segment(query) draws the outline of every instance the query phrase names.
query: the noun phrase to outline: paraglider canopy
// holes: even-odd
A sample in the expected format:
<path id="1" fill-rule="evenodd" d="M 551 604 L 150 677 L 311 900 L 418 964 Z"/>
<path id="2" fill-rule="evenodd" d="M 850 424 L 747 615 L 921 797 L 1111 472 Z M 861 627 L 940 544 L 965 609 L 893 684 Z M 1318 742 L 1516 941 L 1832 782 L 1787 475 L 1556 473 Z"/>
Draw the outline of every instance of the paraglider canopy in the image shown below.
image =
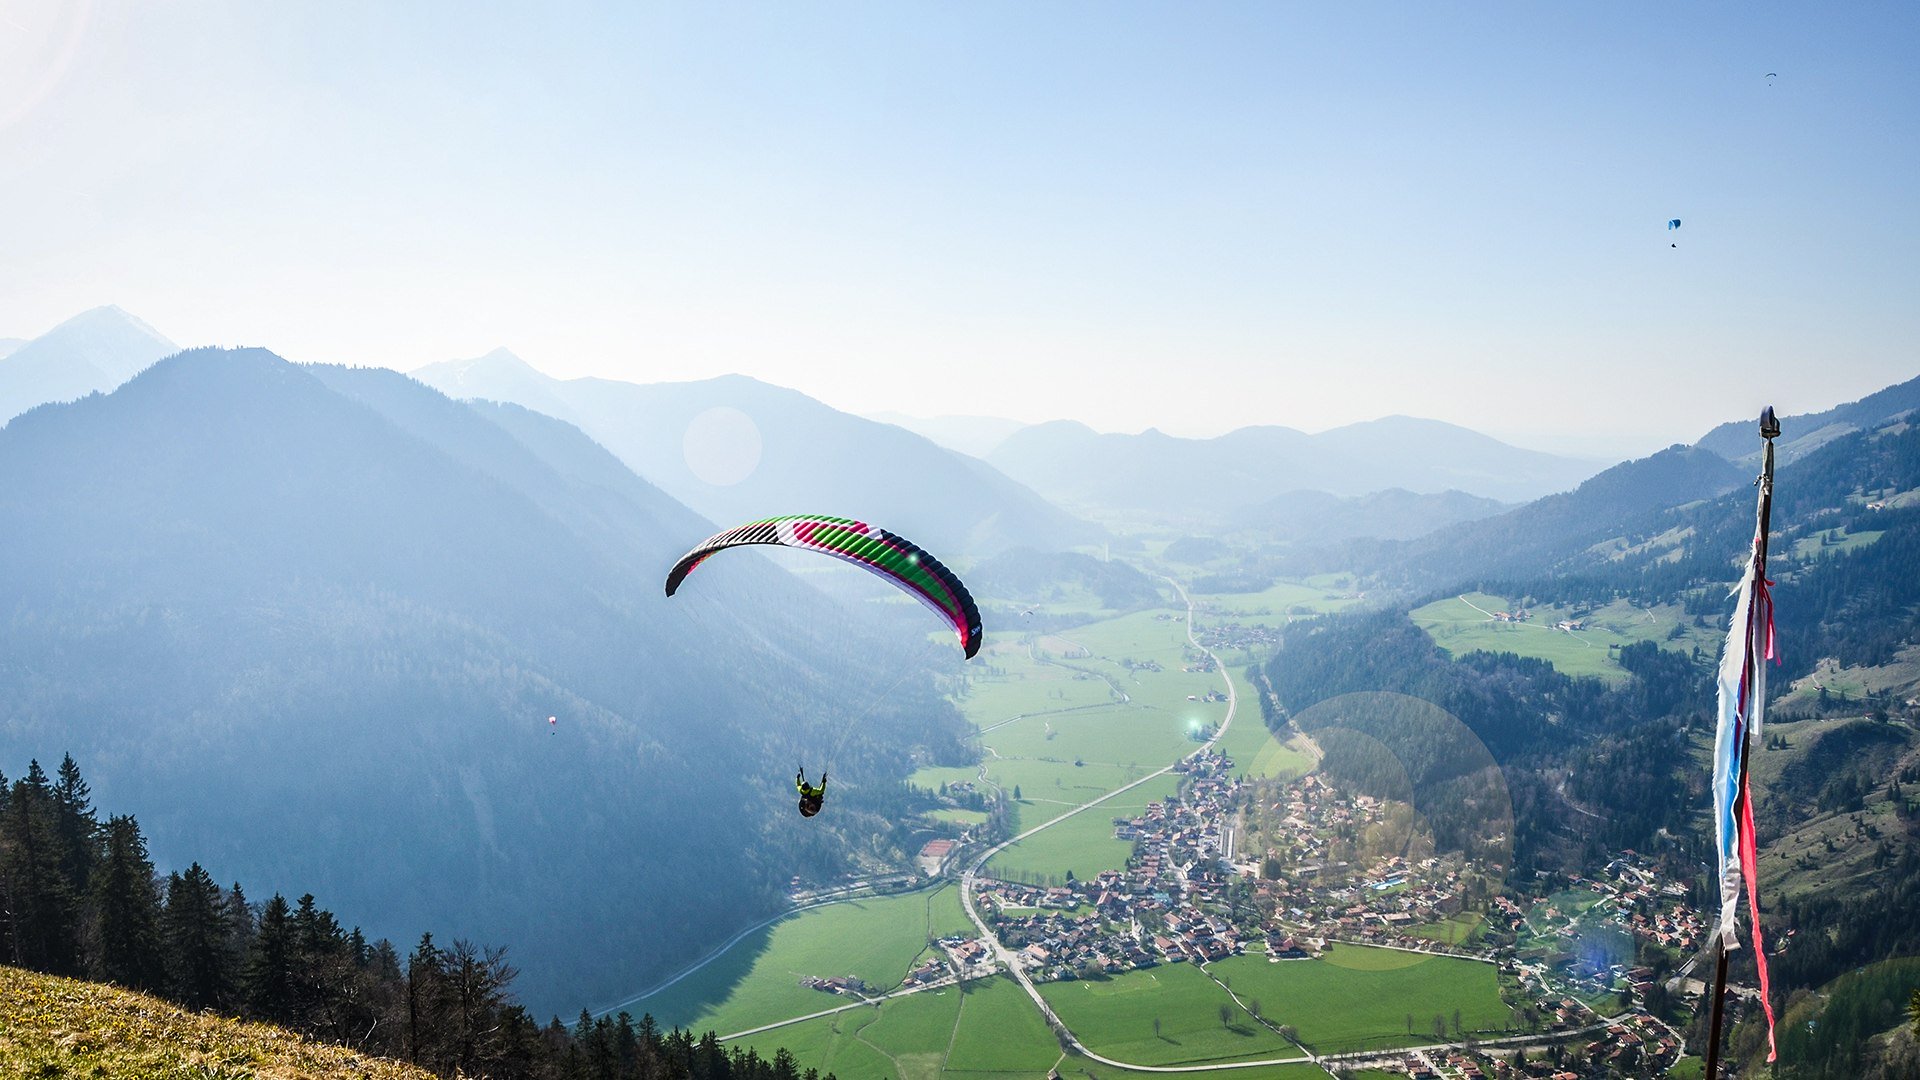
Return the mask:
<path id="1" fill-rule="evenodd" d="M 1667 229 L 1670 231 L 1677 230 L 1682 224 L 1681 219 L 1676 218 L 1668 220 Z"/>
<path id="2" fill-rule="evenodd" d="M 852 519 L 807 515 L 791 515 L 755 521 L 710 537 L 680 559 L 667 576 L 664 592 L 671 597 L 689 574 L 712 554 L 731 547 L 758 544 L 792 547 L 819 552 L 851 562 L 877 575 L 916 598 L 953 627 L 968 660 L 978 652 L 982 641 L 981 617 L 969 592 L 957 577 L 929 553 L 899 535 Z"/>

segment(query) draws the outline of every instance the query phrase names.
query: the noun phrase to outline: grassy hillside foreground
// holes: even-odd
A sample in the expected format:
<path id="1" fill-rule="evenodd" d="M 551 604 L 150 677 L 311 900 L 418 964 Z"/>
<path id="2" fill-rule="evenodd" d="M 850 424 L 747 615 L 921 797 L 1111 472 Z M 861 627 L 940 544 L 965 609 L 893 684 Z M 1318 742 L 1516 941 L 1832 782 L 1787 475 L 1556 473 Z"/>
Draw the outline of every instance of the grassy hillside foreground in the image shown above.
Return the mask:
<path id="1" fill-rule="evenodd" d="M 277 1027 L 188 1012 L 152 997 L 100 984 L 80 982 L 0 965 L 0 1078 L 84 1076 L 115 1080 L 314 1080 L 352 1077 L 356 1080 L 432 1080 L 431 1074 L 404 1064 L 360 1055 L 339 1047 L 310 1042 Z"/>

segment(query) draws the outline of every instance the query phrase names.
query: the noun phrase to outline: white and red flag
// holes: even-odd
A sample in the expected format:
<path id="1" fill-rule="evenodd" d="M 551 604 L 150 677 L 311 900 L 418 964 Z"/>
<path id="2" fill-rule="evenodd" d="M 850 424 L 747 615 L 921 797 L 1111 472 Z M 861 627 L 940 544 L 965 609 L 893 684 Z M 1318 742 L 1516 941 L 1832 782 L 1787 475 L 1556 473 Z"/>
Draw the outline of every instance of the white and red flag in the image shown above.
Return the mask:
<path id="1" fill-rule="evenodd" d="M 1772 600 L 1766 567 L 1773 466 L 1772 442 L 1769 437 L 1761 476 L 1756 535 L 1740 585 L 1718 673 L 1718 716 L 1713 759 L 1713 783 L 1721 905 L 1715 928 L 1724 950 L 1738 949 L 1737 918 L 1743 883 L 1746 892 L 1760 992 L 1768 1023 L 1769 1061 L 1775 1060 L 1774 1019 L 1758 903 L 1757 849 L 1747 757 L 1762 728 L 1766 693 L 1766 663 L 1776 659 Z M 1770 408 L 1763 420 L 1763 434 L 1772 418 Z"/>

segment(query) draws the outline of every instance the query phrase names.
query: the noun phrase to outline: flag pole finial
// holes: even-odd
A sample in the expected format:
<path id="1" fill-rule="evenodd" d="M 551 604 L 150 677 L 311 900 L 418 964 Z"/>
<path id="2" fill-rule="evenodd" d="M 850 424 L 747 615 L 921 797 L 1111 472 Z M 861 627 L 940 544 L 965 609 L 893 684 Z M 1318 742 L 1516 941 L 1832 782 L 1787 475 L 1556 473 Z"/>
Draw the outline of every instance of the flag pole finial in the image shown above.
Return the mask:
<path id="1" fill-rule="evenodd" d="M 1763 439 L 1771 440 L 1779 436 L 1781 432 L 1781 428 L 1772 406 L 1770 405 L 1764 408 L 1760 416 L 1760 434 Z"/>

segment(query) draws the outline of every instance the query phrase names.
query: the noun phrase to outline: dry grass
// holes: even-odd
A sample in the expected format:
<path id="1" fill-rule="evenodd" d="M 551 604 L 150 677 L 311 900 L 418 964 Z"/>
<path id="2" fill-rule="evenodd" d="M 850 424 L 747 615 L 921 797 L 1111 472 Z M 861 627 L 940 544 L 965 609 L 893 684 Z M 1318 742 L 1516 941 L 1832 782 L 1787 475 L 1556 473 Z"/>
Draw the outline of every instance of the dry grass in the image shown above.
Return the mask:
<path id="1" fill-rule="evenodd" d="M 104 985 L 76 981 L 0 966 L 0 1080 L 23 1078 L 92 1077 L 104 1080 L 313 1080 L 339 1078 L 362 1080 L 431 1080 L 431 1074 L 403 1064 L 359 1055 L 339 1047 L 310 1042 L 277 1027 L 188 1012 L 152 997 Z"/>

